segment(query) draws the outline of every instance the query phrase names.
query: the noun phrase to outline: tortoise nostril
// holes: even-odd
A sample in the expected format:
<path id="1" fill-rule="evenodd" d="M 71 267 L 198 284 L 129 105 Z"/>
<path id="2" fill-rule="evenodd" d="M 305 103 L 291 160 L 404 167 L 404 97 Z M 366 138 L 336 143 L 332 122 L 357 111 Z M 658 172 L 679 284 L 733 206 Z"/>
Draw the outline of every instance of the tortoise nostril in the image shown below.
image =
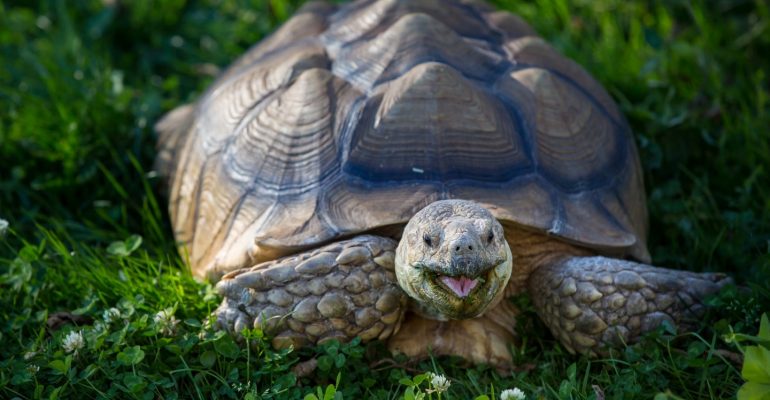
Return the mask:
<path id="1" fill-rule="evenodd" d="M 454 252 L 457 254 L 464 254 L 468 252 L 472 252 L 474 250 L 474 246 L 473 245 L 463 244 L 456 244 L 454 247 Z"/>

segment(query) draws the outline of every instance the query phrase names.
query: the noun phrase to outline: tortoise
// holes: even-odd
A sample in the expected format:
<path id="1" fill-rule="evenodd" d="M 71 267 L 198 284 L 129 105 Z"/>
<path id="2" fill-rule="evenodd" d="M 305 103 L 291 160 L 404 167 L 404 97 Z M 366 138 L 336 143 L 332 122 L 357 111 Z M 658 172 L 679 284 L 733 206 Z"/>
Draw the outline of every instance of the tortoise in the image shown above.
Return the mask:
<path id="1" fill-rule="evenodd" d="M 176 108 L 158 122 L 158 171 L 168 178 L 171 219 L 175 236 L 196 278 L 215 280 L 223 300 L 216 312 L 217 326 L 238 336 L 245 328 L 261 328 L 272 334 L 274 346 L 298 346 L 336 339 L 386 340 L 390 349 L 414 357 L 453 353 L 477 363 L 510 364 L 509 346 L 516 340 L 516 315 L 521 312 L 510 299 L 528 293 L 536 311 L 553 335 L 570 351 L 596 356 L 633 341 L 665 322 L 687 330 L 705 310 L 704 299 L 731 281 L 723 274 L 680 271 L 651 266 L 646 241 L 648 224 L 640 162 L 629 125 L 608 93 L 581 66 L 559 54 L 520 18 L 473 0 L 364 0 L 342 5 L 309 2 L 271 36 L 254 46 L 222 73 L 197 102 Z"/>

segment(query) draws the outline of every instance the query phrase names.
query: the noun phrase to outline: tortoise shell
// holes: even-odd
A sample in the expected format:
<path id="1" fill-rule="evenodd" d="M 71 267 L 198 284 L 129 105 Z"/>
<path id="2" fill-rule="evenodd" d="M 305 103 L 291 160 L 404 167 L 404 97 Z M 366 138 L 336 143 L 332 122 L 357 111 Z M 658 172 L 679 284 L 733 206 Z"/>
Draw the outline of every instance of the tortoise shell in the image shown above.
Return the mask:
<path id="1" fill-rule="evenodd" d="M 324 244 L 334 239 L 389 226 L 402 226 L 420 209 L 437 200 L 452 198 L 472 199 L 485 206 L 503 223 L 540 231 L 597 251 L 649 261 L 646 245 L 646 205 L 638 155 L 629 127 L 609 94 L 583 68 L 559 54 L 518 17 L 472 1 L 420 0 L 358 1 L 344 6 L 309 3 L 275 33 L 254 47 L 228 68 L 197 103 L 173 110 L 158 124 L 161 172 L 170 178 L 170 216 L 178 243 L 185 248 L 195 275 L 216 278 L 230 270 Z"/>

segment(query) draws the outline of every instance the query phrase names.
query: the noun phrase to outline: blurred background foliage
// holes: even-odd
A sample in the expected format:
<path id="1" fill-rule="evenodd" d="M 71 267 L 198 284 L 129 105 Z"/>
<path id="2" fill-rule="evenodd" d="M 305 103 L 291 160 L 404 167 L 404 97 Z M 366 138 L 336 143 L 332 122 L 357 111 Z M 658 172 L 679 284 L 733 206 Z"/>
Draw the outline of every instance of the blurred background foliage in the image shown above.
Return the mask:
<path id="1" fill-rule="evenodd" d="M 153 287 L 120 286 L 113 270 L 93 270 L 108 261 L 99 253 L 110 243 L 137 233 L 144 238 L 142 255 L 130 261 L 146 272 L 160 262 L 178 273 L 182 264 L 175 252 L 160 183 L 153 169 L 155 135 L 151 127 L 166 110 L 196 99 L 226 65 L 292 15 L 302 1 L 258 0 L 146 0 L 20 1 L 4 0 L 0 5 L 0 216 L 10 222 L 11 230 L 0 243 L 0 272 L 5 273 L 25 244 L 54 243 L 62 253 L 76 250 L 94 257 L 91 261 L 48 262 L 45 267 L 71 286 L 40 294 L 33 305 L 20 298 L 1 305 L 8 321 L 23 303 L 34 310 L 81 307 L 84 294 L 96 292 L 102 304 L 112 304 L 133 291 L 142 291 L 153 305 L 168 305 Z M 714 301 L 718 311 L 706 324 L 729 325 L 740 331 L 755 332 L 761 310 L 770 308 L 770 25 L 770 5 L 765 0 L 635 1 L 609 0 L 495 0 L 493 4 L 521 15 L 560 51 L 579 62 L 606 87 L 620 105 L 635 133 L 643 164 L 650 214 L 650 247 L 656 264 L 699 271 L 727 271 L 749 291 L 733 291 Z M 6 334 L 37 329 L 32 321 L 4 328 Z M 641 388 L 654 387 L 658 375 L 640 376 Z M 199 294 L 191 289 L 178 297 L 192 302 Z M 169 283 L 170 287 L 193 287 L 189 276 L 181 283 Z M 559 349 L 547 352 L 546 357 L 567 357 Z M 201 306 L 191 306 L 190 312 L 201 312 Z M 731 374 L 729 389 L 738 378 Z"/>

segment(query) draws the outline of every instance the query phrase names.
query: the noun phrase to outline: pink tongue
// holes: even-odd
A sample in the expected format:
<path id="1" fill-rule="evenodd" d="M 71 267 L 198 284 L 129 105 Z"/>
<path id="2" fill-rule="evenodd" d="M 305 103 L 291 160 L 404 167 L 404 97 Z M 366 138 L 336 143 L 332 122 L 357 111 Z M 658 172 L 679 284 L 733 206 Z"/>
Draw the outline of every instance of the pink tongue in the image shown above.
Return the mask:
<path id="1" fill-rule="evenodd" d="M 464 276 L 456 277 L 442 276 L 441 281 L 460 297 L 465 297 L 477 286 L 478 282 L 476 279 L 470 279 Z"/>

